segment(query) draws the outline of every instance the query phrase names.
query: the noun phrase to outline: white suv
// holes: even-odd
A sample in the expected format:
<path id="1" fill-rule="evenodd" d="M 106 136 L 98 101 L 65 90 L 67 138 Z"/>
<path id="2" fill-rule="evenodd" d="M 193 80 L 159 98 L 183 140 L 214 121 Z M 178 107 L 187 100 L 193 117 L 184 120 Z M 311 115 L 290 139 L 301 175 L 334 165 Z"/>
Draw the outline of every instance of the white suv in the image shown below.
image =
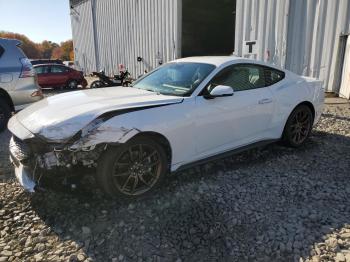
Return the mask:
<path id="1" fill-rule="evenodd" d="M 4 130 L 11 115 L 11 113 L 22 109 L 28 105 L 43 98 L 40 86 L 38 84 L 36 74 L 31 63 L 23 52 L 19 47 L 21 42 L 17 40 L 0 38 L 0 131 Z"/>

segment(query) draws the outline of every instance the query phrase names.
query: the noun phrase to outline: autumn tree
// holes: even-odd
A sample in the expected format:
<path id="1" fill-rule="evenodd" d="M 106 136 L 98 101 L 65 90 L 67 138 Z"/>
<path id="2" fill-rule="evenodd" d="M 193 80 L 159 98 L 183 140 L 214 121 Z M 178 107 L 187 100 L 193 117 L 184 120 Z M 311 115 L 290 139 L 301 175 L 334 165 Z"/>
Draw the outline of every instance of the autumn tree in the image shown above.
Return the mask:
<path id="1" fill-rule="evenodd" d="M 51 58 L 54 59 L 60 59 L 64 60 L 62 59 L 63 55 L 63 51 L 61 47 L 59 46 L 55 48 L 54 48 L 52 52 Z"/>
<path id="2" fill-rule="evenodd" d="M 24 35 L 10 32 L 0 31 L 0 37 L 4 38 L 19 39 L 22 43 L 21 47 L 24 52 L 28 58 L 33 59 L 38 59 L 42 58 L 47 59 L 60 59 L 64 61 L 70 61 L 74 60 L 73 41 L 69 40 L 62 42 L 58 45 L 59 44 L 49 41 L 45 40 L 41 43 L 35 43 L 28 38 Z"/>
<path id="3" fill-rule="evenodd" d="M 71 53 L 73 50 L 73 42 L 72 40 L 68 40 L 68 41 L 61 42 L 60 46 L 62 50 L 62 55 L 61 59 L 67 61 L 72 60 L 71 57 Z"/>
<path id="4" fill-rule="evenodd" d="M 22 43 L 21 47 L 25 54 L 26 54 L 28 58 L 36 59 L 37 58 L 42 58 L 41 53 L 39 45 L 33 42 L 28 38 L 24 35 L 16 33 L 1 31 L 0 32 L 0 37 L 3 38 L 17 39 L 21 41 Z"/>
<path id="5" fill-rule="evenodd" d="M 69 58 L 71 58 L 68 60 L 73 61 L 74 61 L 74 50 L 72 49 L 69 54 Z"/>
<path id="6" fill-rule="evenodd" d="M 40 49 L 42 54 L 42 58 L 49 59 L 52 57 L 53 51 L 55 48 L 59 47 L 59 45 L 50 41 L 45 40 L 40 44 Z"/>

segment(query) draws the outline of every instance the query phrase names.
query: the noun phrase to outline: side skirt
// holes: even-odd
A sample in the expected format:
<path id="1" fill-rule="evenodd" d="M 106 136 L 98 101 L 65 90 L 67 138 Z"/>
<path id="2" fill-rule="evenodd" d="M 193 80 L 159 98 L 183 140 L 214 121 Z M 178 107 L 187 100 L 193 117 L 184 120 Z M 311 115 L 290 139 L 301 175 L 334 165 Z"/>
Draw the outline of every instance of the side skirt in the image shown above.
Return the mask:
<path id="1" fill-rule="evenodd" d="M 182 165 L 172 172 L 173 173 L 181 172 L 182 171 L 205 163 L 224 158 L 243 152 L 252 149 L 260 147 L 279 141 L 279 139 L 268 139 L 270 140 L 265 140 L 257 142 L 244 146 L 231 150 L 223 152 L 213 156 L 192 162 Z"/>

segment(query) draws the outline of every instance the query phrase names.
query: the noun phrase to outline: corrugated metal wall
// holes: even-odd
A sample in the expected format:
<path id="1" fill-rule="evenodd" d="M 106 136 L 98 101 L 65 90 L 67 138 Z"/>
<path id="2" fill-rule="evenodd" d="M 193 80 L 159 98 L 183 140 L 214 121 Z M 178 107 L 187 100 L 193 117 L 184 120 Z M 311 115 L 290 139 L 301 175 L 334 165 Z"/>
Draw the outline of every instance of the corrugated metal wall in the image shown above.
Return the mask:
<path id="1" fill-rule="evenodd" d="M 350 1 L 346 0 L 244 0 L 237 0 L 236 25 L 236 34 L 235 53 L 242 56 L 243 44 L 243 40 L 258 40 L 259 44 L 259 53 L 254 57 L 279 65 L 299 74 L 318 78 L 324 81 L 324 85 L 327 91 L 333 91 L 338 92 L 338 80 L 337 68 L 339 61 L 338 57 L 340 38 L 342 34 L 350 33 Z"/>
<path id="2" fill-rule="evenodd" d="M 91 3 L 88 1 L 83 3 L 71 10 L 71 19 L 73 39 L 74 44 L 75 62 L 77 66 L 85 72 L 90 72 L 96 70 L 95 48 L 93 36 L 92 12 Z"/>
<path id="3" fill-rule="evenodd" d="M 242 56 L 243 47 L 244 41 L 253 40 L 258 40 L 258 54 L 251 56 L 251 58 L 267 61 L 277 64 L 283 67 L 285 63 L 286 57 L 287 27 L 287 15 L 289 7 L 289 0 L 237 0 L 236 5 L 236 24 L 235 47 L 235 54 Z"/>
<path id="4" fill-rule="evenodd" d="M 124 64 L 135 78 L 146 70 L 150 70 L 155 67 L 161 62 L 172 60 L 179 56 L 181 47 L 179 22 L 181 21 L 181 1 L 172 0 L 91 0 L 73 8 L 79 12 L 79 16 L 72 13 L 72 21 L 74 45 L 77 59 L 80 63 L 82 54 L 90 52 L 90 46 L 95 47 L 96 54 L 89 53 L 90 57 L 96 57 L 95 62 L 95 67 L 86 67 L 87 72 L 97 69 L 103 69 L 109 74 L 116 74 L 118 71 L 118 64 Z M 89 34 L 89 38 L 81 39 L 82 32 Z M 83 23 L 73 22 L 75 16 L 82 17 L 79 21 Z M 138 55 L 144 59 L 142 62 L 137 62 Z M 85 21 L 85 17 L 90 19 Z"/>

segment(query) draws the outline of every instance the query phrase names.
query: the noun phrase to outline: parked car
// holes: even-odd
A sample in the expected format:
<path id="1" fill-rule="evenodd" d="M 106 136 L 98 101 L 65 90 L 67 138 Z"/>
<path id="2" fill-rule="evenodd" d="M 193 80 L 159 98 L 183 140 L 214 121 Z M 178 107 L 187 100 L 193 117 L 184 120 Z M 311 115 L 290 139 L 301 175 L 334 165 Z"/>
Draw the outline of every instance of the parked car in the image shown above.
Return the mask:
<path id="1" fill-rule="evenodd" d="M 293 73 L 258 61 L 234 57 L 196 57 L 177 60 L 161 66 L 135 82 L 132 87 L 122 87 L 95 89 L 73 92 L 68 96 L 64 94 L 48 98 L 22 111 L 10 119 L 9 128 L 13 135 L 10 145 L 10 150 L 19 182 L 29 191 L 33 191 L 37 185 L 42 186 L 45 180 L 66 180 L 73 174 L 72 170 L 84 167 L 96 168 L 96 178 L 103 191 L 110 195 L 125 197 L 137 197 L 152 190 L 161 183 L 167 173 L 181 170 L 190 166 L 250 148 L 282 140 L 287 146 L 298 147 L 303 145 L 309 136 L 313 126 L 320 118 L 324 102 L 324 90 L 320 81 L 298 76 Z M 48 175 L 55 170 L 55 176 Z"/>
<path id="2" fill-rule="evenodd" d="M 12 112 L 18 111 L 26 106 L 43 98 L 41 90 L 37 82 L 36 75 L 32 65 L 20 48 L 21 42 L 17 40 L 0 38 L 0 131 L 5 129 Z"/>
<path id="3" fill-rule="evenodd" d="M 62 65 L 65 63 L 62 60 L 58 59 L 32 59 L 29 61 L 33 64 L 31 65 L 47 64 L 58 64 Z"/>
<path id="4" fill-rule="evenodd" d="M 35 65 L 34 68 L 38 76 L 38 80 L 39 84 L 42 88 L 53 87 L 51 88 L 63 87 L 67 88 L 76 89 L 79 85 L 86 89 L 87 83 L 82 72 L 66 66 L 57 64 L 41 64 L 39 65 Z"/>

